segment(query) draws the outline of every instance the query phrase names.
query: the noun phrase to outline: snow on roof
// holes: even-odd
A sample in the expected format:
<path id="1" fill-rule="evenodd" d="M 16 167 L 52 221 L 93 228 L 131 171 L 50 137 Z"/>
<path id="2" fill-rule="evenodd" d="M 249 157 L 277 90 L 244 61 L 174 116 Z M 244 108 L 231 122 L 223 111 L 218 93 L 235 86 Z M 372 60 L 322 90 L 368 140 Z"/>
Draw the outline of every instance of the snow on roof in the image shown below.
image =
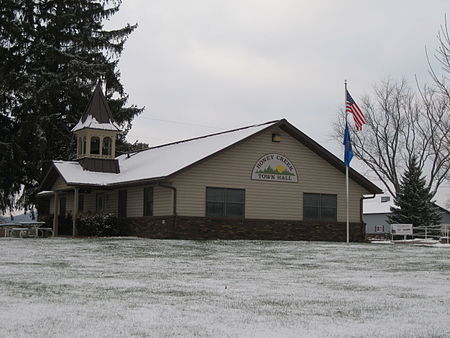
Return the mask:
<path id="1" fill-rule="evenodd" d="M 393 197 L 389 195 L 378 195 L 373 199 L 365 199 L 363 203 L 363 214 L 387 214 L 391 213 L 390 208 L 395 206 Z M 440 211 L 450 212 L 445 208 L 441 207 L 438 203 L 433 203 L 438 207 L 442 210 Z M 390 199 L 386 202 L 382 202 L 383 198 L 388 197 Z"/>
<path id="2" fill-rule="evenodd" d="M 394 205 L 392 196 L 386 195 L 378 195 L 373 199 L 365 199 L 363 202 L 363 213 L 365 214 L 386 213 L 390 213 L 390 207 Z M 390 197 L 389 201 L 385 202 L 381 202 L 381 197 Z"/>
<path id="3" fill-rule="evenodd" d="M 55 193 L 52 191 L 43 190 L 45 191 L 41 191 L 36 194 L 38 196 L 45 196 L 52 195 Z"/>
<path id="4" fill-rule="evenodd" d="M 93 116 L 89 115 L 83 123 L 82 119 L 72 128 L 72 132 L 80 130 L 84 128 L 107 130 L 120 131 L 120 130 L 119 126 L 115 123 L 116 122 L 110 121 L 106 123 L 99 123 Z"/>
<path id="5" fill-rule="evenodd" d="M 86 128 L 106 130 L 120 131 L 119 127 L 114 121 L 110 108 L 101 88 L 101 82 L 99 81 L 96 86 L 85 111 L 83 115 L 80 119 L 76 126 L 72 128 L 72 132 L 74 132 Z"/>
<path id="6" fill-rule="evenodd" d="M 187 140 L 155 147 L 134 153 L 129 156 L 125 154 L 117 157 L 120 167 L 120 174 L 88 171 L 83 169 L 79 163 L 75 161 L 53 161 L 54 165 L 67 183 L 68 184 L 105 185 L 117 184 L 142 180 L 162 178 L 170 175 L 196 162 L 217 152 L 277 123 L 279 121 L 273 121 L 265 123 L 237 129 Z"/>

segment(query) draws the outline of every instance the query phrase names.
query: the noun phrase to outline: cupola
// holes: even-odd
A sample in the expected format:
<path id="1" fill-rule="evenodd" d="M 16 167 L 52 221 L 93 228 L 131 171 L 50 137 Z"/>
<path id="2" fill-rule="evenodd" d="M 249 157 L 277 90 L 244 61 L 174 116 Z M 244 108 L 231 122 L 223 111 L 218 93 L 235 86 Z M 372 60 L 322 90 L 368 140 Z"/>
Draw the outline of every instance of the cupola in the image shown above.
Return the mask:
<path id="1" fill-rule="evenodd" d="M 86 109 L 82 117 L 72 130 L 76 136 L 77 144 L 77 159 L 82 167 L 86 170 L 101 172 L 119 173 L 120 171 L 118 162 L 115 158 L 115 150 L 117 134 L 121 131 L 113 119 L 112 114 L 106 99 L 102 91 L 100 80 L 97 84 Z"/>

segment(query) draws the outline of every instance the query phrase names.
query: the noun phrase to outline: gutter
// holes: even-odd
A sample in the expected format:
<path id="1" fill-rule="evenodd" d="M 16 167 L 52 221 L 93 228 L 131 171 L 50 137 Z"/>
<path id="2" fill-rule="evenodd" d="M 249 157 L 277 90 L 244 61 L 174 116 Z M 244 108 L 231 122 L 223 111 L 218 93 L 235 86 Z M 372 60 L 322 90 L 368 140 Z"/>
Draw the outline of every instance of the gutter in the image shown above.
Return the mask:
<path id="1" fill-rule="evenodd" d="M 363 200 L 372 199 L 374 199 L 376 196 L 375 192 L 372 196 L 367 196 L 369 197 L 362 196 L 360 199 L 360 218 L 362 224 L 363 222 Z"/>
<path id="2" fill-rule="evenodd" d="M 365 224 L 363 220 L 363 201 L 367 199 L 374 199 L 376 196 L 375 192 L 373 195 L 368 197 L 362 196 L 360 199 L 360 220 L 362 227 L 362 231 L 364 239 L 366 237 L 365 228 Z"/>

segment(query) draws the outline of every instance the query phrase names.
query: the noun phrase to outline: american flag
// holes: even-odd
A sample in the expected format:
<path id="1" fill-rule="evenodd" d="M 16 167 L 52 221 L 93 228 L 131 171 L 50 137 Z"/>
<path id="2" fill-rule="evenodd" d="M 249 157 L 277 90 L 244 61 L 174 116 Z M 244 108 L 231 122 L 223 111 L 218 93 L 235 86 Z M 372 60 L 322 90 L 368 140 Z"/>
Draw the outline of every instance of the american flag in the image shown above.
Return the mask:
<path id="1" fill-rule="evenodd" d="M 362 112 L 347 90 L 346 91 L 346 112 L 348 112 L 352 113 L 355 123 L 357 131 L 362 130 L 362 125 L 367 123 L 366 122 L 364 116 Z"/>

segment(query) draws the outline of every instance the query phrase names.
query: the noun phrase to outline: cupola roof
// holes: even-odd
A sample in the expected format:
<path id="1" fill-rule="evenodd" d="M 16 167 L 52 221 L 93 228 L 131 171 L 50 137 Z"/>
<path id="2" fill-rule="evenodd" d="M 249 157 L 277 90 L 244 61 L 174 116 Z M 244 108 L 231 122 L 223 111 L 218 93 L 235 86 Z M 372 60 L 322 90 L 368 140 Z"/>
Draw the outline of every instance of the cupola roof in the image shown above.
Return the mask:
<path id="1" fill-rule="evenodd" d="M 120 131 L 119 126 L 115 122 L 112 116 L 112 114 L 106 99 L 102 91 L 101 86 L 101 80 L 97 84 L 86 109 L 83 115 L 77 124 L 72 128 L 72 132 L 87 128 L 105 130 Z"/>

